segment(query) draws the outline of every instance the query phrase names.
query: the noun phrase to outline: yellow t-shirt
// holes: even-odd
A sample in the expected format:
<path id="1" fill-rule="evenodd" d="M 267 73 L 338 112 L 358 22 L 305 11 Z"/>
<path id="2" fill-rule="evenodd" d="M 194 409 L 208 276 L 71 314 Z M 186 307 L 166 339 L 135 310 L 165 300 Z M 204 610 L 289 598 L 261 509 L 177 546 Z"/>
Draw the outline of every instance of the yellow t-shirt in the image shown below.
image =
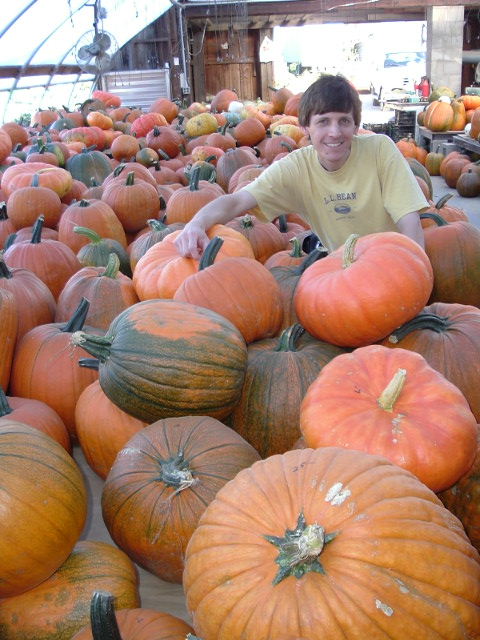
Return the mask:
<path id="1" fill-rule="evenodd" d="M 345 164 L 338 170 L 329 172 L 322 167 L 313 146 L 301 148 L 274 163 L 251 183 L 244 188 L 254 196 L 265 219 L 270 221 L 283 213 L 296 212 L 302 216 L 330 252 L 342 245 L 351 233 L 363 235 L 383 231 L 399 231 L 395 223 L 404 215 L 427 208 L 428 204 L 407 162 L 390 138 L 381 134 L 357 136 L 353 137 L 351 153 Z"/>

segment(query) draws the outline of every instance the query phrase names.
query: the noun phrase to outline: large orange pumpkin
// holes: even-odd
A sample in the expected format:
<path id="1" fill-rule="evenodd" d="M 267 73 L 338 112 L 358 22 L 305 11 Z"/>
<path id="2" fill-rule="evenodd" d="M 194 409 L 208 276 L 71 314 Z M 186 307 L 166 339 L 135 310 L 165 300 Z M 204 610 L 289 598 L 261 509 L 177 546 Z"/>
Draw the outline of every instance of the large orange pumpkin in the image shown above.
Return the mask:
<path id="1" fill-rule="evenodd" d="M 313 335 L 319 339 L 341 346 L 363 346 L 383 338 L 399 325 L 418 314 L 425 305 L 432 290 L 433 280 L 432 268 L 426 254 L 413 240 L 402 234 L 394 232 L 382 232 L 360 237 L 351 235 L 345 244 L 324 258 L 317 261 L 304 271 L 295 290 L 295 309 L 301 324 Z"/>
<path id="2" fill-rule="evenodd" d="M 460 640 L 477 637 L 480 626 L 480 567 L 478 553 L 470 544 L 459 521 L 442 506 L 436 495 L 408 472 L 380 457 L 341 448 L 300 449 L 266 459 L 241 472 L 221 490 L 203 515 L 187 549 L 184 585 L 188 608 L 194 620 L 196 633 L 205 640 L 301 638 L 317 640 L 434 638 Z"/>
<path id="3" fill-rule="evenodd" d="M 0 482 L 2 489 L 0 499 L 1 522 L 0 551 L 2 559 L 0 570 L 0 598 L 9 598 L 30 590 L 48 578 L 63 564 L 77 542 L 85 523 L 87 508 L 87 496 L 83 478 L 75 462 L 62 446 L 45 433 L 19 422 L 5 418 L 0 427 Z M 15 636 L 5 636 L 2 615 L 2 604 L 5 600 L 0 600 L 0 626 L 3 638 Z"/>
<path id="4" fill-rule="evenodd" d="M 300 412 L 300 426 L 307 446 L 342 446 L 384 456 L 412 472 L 431 489 L 438 491 L 449 487 L 468 471 L 474 460 L 477 436 L 477 423 L 461 391 L 431 367 L 420 354 L 402 349 L 389 349 L 380 345 L 371 345 L 337 357 L 325 367 L 306 393 Z"/>

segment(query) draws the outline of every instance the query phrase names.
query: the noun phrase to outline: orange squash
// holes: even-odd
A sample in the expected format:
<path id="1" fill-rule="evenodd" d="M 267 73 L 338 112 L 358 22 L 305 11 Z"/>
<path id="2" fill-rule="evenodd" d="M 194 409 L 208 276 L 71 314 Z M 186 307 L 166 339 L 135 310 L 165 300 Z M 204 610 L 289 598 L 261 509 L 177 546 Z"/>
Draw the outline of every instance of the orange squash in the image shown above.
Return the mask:
<path id="1" fill-rule="evenodd" d="M 451 104 L 441 101 L 433 101 L 427 108 L 425 113 L 424 126 L 433 131 L 447 131 L 451 129 L 454 117 L 454 112 Z"/>

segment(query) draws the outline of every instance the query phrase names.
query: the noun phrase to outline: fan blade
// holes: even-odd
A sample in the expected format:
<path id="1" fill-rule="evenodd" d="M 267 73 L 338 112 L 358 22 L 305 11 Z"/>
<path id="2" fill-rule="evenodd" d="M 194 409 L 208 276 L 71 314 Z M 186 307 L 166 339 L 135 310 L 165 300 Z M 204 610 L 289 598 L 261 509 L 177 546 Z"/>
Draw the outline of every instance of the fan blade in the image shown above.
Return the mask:
<path id="1" fill-rule="evenodd" d="M 103 32 L 101 33 L 97 33 L 94 38 L 94 42 L 98 47 L 101 52 L 105 52 L 111 45 L 111 39 L 107 33 Z"/>
<path id="2" fill-rule="evenodd" d="M 91 59 L 95 54 L 96 53 L 91 51 L 90 46 L 91 45 L 86 45 L 88 46 L 83 46 L 78 49 L 76 54 L 78 59 L 83 61 L 84 60 L 86 61 Z"/>
<path id="3" fill-rule="evenodd" d="M 95 65 L 100 72 L 106 71 L 110 68 L 111 64 L 111 56 L 106 53 L 102 53 L 95 57 Z"/>

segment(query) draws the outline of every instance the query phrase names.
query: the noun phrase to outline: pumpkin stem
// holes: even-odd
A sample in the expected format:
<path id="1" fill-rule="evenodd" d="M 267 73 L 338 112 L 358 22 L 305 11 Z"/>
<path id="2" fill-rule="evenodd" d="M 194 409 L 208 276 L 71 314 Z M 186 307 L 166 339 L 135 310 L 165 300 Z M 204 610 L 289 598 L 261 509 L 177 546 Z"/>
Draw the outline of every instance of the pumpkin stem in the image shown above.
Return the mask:
<path id="1" fill-rule="evenodd" d="M 420 214 L 420 219 L 430 219 L 434 221 L 436 225 L 440 227 L 442 226 L 446 226 L 449 224 L 442 216 L 438 215 L 438 214 L 425 212 Z"/>
<path id="2" fill-rule="evenodd" d="M 351 234 L 345 242 L 344 246 L 343 255 L 342 268 L 347 268 L 353 264 L 354 260 L 354 252 L 357 240 L 360 236 L 357 234 Z"/>
<path id="3" fill-rule="evenodd" d="M 34 173 L 32 177 L 31 183 L 30 186 L 35 187 L 39 187 L 39 177 L 38 173 Z"/>
<path id="4" fill-rule="evenodd" d="M 286 233 L 288 230 L 288 225 L 287 221 L 286 216 L 285 214 L 281 214 L 283 215 L 278 216 L 278 225 L 279 229 L 282 233 Z"/>
<path id="5" fill-rule="evenodd" d="M 8 248 L 14 244 L 17 237 L 17 233 L 13 232 L 8 235 L 4 243 L 3 249 L 5 252 Z"/>
<path id="6" fill-rule="evenodd" d="M 421 313 L 398 328 L 389 336 L 388 341 L 393 344 L 396 344 L 413 331 L 426 329 L 441 333 L 447 330 L 451 324 L 447 317 L 442 317 L 438 315 L 429 313 Z"/>
<path id="7" fill-rule="evenodd" d="M 102 239 L 97 232 L 89 228 L 78 226 L 74 226 L 73 231 L 78 234 L 86 236 L 93 244 L 101 243 Z"/>
<path id="8" fill-rule="evenodd" d="M 215 236 L 208 244 L 200 260 L 199 265 L 199 271 L 204 269 L 209 266 L 213 265 L 215 259 L 219 251 L 223 244 L 224 240 L 219 236 Z"/>
<path id="9" fill-rule="evenodd" d="M 90 206 L 90 202 L 89 201 L 85 199 L 81 199 L 79 203 L 78 204 L 79 207 L 84 208 Z"/>
<path id="10" fill-rule="evenodd" d="M 199 189 L 200 171 L 200 167 L 198 166 L 194 167 L 191 173 L 189 180 L 189 190 L 192 191 L 198 191 Z"/>
<path id="11" fill-rule="evenodd" d="M 164 224 L 161 220 L 155 219 L 149 219 L 148 218 L 147 223 L 150 228 L 152 232 L 159 232 L 164 230 L 169 226 Z"/>
<path id="12" fill-rule="evenodd" d="M 295 324 L 289 327 L 282 332 L 280 336 L 278 344 L 275 350 L 277 352 L 296 352 L 296 343 L 305 330 L 299 323 L 295 323 Z"/>
<path id="13" fill-rule="evenodd" d="M 77 308 L 70 319 L 60 330 L 66 333 L 73 333 L 79 331 L 83 328 L 88 312 L 90 303 L 87 299 L 82 297 L 82 298 Z"/>
<path id="14" fill-rule="evenodd" d="M 163 460 L 159 461 L 161 473 L 161 480 L 168 486 L 175 487 L 175 493 L 178 493 L 192 486 L 196 481 L 192 473 L 188 467 L 188 462 L 185 460 L 183 451 L 179 451 L 175 457 L 168 460 Z"/>
<path id="15" fill-rule="evenodd" d="M 33 227 L 32 234 L 31 242 L 32 244 L 36 244 L 41 243 L 41 236 L 44 222 L 45 218 L 43 215 L 40 215 L 35 222 Z"/>
<path id="16" fill-rule="evenodd" d="M 13 273 L 9 268 L 3 259 L 3 258 L 0 254 L 0 278 L 5 278 L 9 279 L 13 278 Z"/>
<path id="17" fill-rule="evenodd" d="M 0 220 L 7 220 L 8 218 L 6 202 L 5 201 L 1 201 L 3 202 L 0 202 Z"/>
<path id="18" fill-rule="evenodd" d="M 289 240 L 289 241 L 292 246 L 292 250 L 289 256 L 295 258 L 301 258 L 303 254 L 304 256 L 302 249 L 301 244 L 298 238 L 296 236 Z"/>
<path id="19" fill-rule="evenodd" d="M 130 186 L 134 185 L 135 181 L 135 173 L 136 172 L 132 171 L 128 173 L 127 178 L 125 184 L 126 186 Z"/>
<path id="20" fill-rule="evenodd" d="M 299 578 L 311 571 L 325 574 L 325 570 L 318 559 L 325 545 L 330 542 L 336 537 L 337 533 L 327 534 L 322 526 L 315 524 L 307 525 L 304 515 L 300 512 L 295 529 L 287 529 L 283 538 L 270 535 L 264 535 L 265 539 L 279 549 L 279 553 L 275 561 L 280 567 L 278 572 L 273 581 L 274 586 L 287 577 L 292 576 Z"/>
<path id="21" fill-rule="evenodd" d="M 75 331 L 71 337 L 71 344 L 75 346 L 80 346 L 91 355 L 97 358 L 101 363 L 105 363 L 109 356 L 112 340 L 105 336 L 99 336 L 92 334 L 88 334 L 82 331 Z"/>
<path id="22" fill-rule="evenodd" d="M 98 359 L 94 358 L 82 358 L 78 360 L 78 363 L 80 367 L 86 368 L 98 371 L 99 367 L 99 363 Z"/>
<path id="23" fill-rule="evenodd" d="M 319 259 L 324 258 L 327 254 L 326 250 L 322 247 L 323 248 L 316 248 L 309 253 L 303 261 L 297 268 L 297 274 L 300 275 L 310 266 Z"/>
<path id="24" fill-rule="evenodd" d="M 405 384 L 407 371 L 405 369 L 399 368 L 390 381 L 377 400 L 379 406 L 386 411 L 392 412 L 395 404 Z"/>
<path id="25" fill-rule="evenodd" d="M 2 417 L 12 413 L 13 409 L 9 405 L 7 397 L 2 387 L 0 385 L 0 417 Z"/>
<path id="26" fill-rule="evenodd" d="M 122 640 L 116 619 L 114 605 L 114 599 L 113 595 L 107 592 L 95 591 L 92 597 L 90 609 L 90 620 L 93 640 Z"/>
<path id="27" fill-rule="evenodd" d="M 447 203 L 449 199 L 453 197 L 454 193 L 447 193 L 439 199 L 435 205 L 436 210 L 437 209 L 441 209 Z"/>
<path id="28" fill-rule="evenodd" d="M 108 257 L 108 261 L 104 272 L 99 275 L 115 279 L 119 271 L 120 266 L 120 262 L 119 258 L 117 254 L 113 252 L 111 252 Z"/>

